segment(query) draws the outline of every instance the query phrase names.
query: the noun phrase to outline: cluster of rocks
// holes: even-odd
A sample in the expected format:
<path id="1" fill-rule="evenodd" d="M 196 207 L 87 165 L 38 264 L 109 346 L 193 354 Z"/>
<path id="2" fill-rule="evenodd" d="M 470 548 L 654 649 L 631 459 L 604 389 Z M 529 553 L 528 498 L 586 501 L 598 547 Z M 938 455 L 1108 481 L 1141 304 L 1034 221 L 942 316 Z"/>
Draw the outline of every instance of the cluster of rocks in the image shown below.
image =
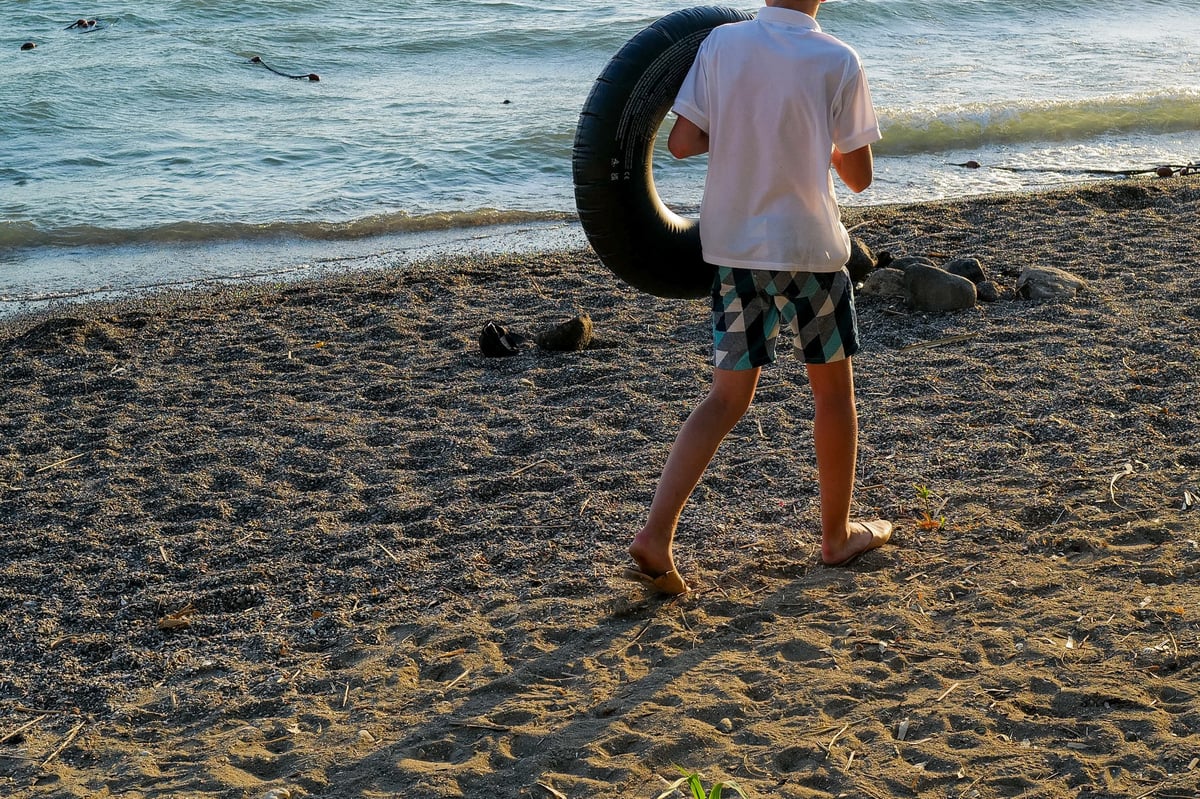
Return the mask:
<path id="1" fill-rule="evenodd" d="M 979 260 L 973 257 L 957 257 L 938 264 L 928 256 L 912 255 L 895 258 L 885 251 L 875 257 L 865 243 L 855 237 L 852 241 L 852 253 L 848 268 L 860 294 L 888 299 L 901 299 L 914 309 L 921 311 L 956 311 L 974 307 L 981 302 L 991 303 L 1015 297 L 1038 300 L 1072 298 L 1087 286 L 1085 281 L 1061 269 L 1033 266 L 1023 268 L 1014 286 L 1005 288 L 987 274 Z"/>
<path id="2" fill-rule="evenodd" d="M 564 352 L 584 350 L 591 345 L 593 338 L 593 324 L 589 314 L 583 313 L 573 318 L 538 332 L 532 340 L 540 350 L 552 352 Z M 513 330 L 498 322 L 490 321 L 484 325 L 479 337 L 479 345 L 481 353 L 488 357 L 508 357 L 516 355 L 531 341 L 530 337 Z"/>
<path id="3" fill-rule="evenodd" d="M 861 239 L 854 238 L 848 269 L 860 295 L 902 300 L 915 310 L 930 312 L 954 311 L 973 308 L 981 302 L 990 303 L 1016 298 L 1036 300 L 1069 299 L 1088 287 L 1085 281 L 1063 270 L 1052 267 L 1029 266 L 1022 269 L 1014 285 L 1006 287 L 991 278 L 977 258 L 968 256 L 956 257 L 939 264 L 928 256 L 910 255 L 897 258 L 884 251 L 876 257 Z M 593 324 L 589 314 L 582 314 L 545 329 L 531 337 L 492 320 L 485 324 L 478 338 L 480 352 L 486 357 L 508 357 L 518 355 L 533 342 L 540 351 L 567 352 L 587 349 L 593 343 Z"/>

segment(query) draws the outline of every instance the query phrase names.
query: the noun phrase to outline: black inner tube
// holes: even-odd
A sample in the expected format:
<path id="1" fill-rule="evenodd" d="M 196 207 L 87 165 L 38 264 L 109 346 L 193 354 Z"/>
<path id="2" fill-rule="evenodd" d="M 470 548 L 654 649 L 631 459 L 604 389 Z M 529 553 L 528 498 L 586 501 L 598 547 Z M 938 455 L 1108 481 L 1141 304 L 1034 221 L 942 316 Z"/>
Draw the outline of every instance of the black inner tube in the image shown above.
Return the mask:
<path id="1" fill-rule="evenodd" d="M 669 14 L 637 34 L 613 57 L 597 79 L 585 103 L 577 125 L 572 164 L 576 203 L 582 226 L 592 247 L 604 265 L 633 287 L 656 296 L 670 298 L 699 298 L 709 294 L 715 268 L 702 260 L 697 220 L 680 217 L 665 206 L 655 188 L 652 170 L 653 149 L 657 133 L 702 42 L 717 25 L 753 19 L 753 14 L 721 6 L 706 6 L 680 10 Z"/>

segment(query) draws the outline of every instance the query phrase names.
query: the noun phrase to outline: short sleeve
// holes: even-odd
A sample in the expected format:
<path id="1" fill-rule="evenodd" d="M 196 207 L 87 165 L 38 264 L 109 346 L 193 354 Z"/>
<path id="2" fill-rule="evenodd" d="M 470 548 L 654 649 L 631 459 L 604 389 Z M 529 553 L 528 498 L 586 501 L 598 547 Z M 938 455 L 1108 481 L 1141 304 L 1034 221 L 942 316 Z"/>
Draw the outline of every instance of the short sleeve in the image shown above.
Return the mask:
<path id="1" fill-rule="evenodd" d="M 681 86 L 671 110 L 678 115 L 683 116 L 705 132 L 709 133 L 709 117 L 708 86 L 706 60 L 708 50 L 707 45 L 712 37 L 710 35 L 702 44 Z"/>
<path id="2" fill-rule="evenodd" d="M 859 62 L 855 59 L 851 73 L 844 80 L 832 109 L 833 115 L 833 140 L 839 151 L 850 152 L 880 140 L 882 136 L 874 108 L 866 75 Z"/>

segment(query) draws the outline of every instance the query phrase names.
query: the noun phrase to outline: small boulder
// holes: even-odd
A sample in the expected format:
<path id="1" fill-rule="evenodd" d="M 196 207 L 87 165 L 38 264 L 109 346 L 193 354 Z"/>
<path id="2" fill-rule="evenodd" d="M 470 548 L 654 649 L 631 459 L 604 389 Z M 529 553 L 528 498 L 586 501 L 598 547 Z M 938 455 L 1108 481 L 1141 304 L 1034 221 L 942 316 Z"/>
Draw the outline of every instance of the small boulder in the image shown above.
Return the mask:
<path id="1" fill-rule="evenodd" d="M 974 283 L 967 279 L 930 265 L 913 264 L 904 273 L 904 281 L 910 302 L 915 309 L 926 311 L 953 311 L 974 307 L 977 303 L 977 291 Z"/>
<path id="2" fill-rule="evenodd" d="M 593 333 L 593 324 L 589 314 L 585 313 L 537 334 L 536 343 L 539 348 L 549 351 L 576 351 L 585 349 L 591 344 Z"/>
<path id="3" fill-rule="evenodd" d="M 887 299 L 908 297 L 904 281 L 904 272 L 898 269 L 888 268 L 874 270 L 868 275 L 860 290 L 861 294 Z"/>
<path id="4" fill-rule="evenodd" d="M 999 285 L 993 281 L 986 280 L 976 285 L 977 294 L 978 298 L 981 302 L 992 303 L 998 302 L 1001 298 L 1001 293 Z"/>
<path id="5" fill-rule="evenodd" d="M 937 268 L 935 263 L 927 257 L 923 256 L 903 256 L 893 260 L 888 264 L 889 268 L 899 269 L 906 272 L 911 268 L 915 266 L 925 266 Z"/>
<path id="6" fill-rule="evenodd" d="M 876 261 L 869 248 L 862 240 L 856 237 L 851 238 L 851 252 L 849 260 L 846 265 L 852 280 L 855 284 L 863 281 L 876 266 Z"/>
<path id="7" fill-rule="evenodd" d="M 948 262 L 942 267 L 945 271 L 965 278 L 977 285 L 988 279 L 979 260 L 973 257 L 959 257 Z"/>
<path id="8" fill-rule="evenodd" d="M 1072 299 L 1081 291 L 1087 288 L 1087 282 L 1066 271 L 1052 267 L 1026 267 L 1018 277 L 1016 288 L 1018 296 L 1034 300 L 1057 299 Z"/>

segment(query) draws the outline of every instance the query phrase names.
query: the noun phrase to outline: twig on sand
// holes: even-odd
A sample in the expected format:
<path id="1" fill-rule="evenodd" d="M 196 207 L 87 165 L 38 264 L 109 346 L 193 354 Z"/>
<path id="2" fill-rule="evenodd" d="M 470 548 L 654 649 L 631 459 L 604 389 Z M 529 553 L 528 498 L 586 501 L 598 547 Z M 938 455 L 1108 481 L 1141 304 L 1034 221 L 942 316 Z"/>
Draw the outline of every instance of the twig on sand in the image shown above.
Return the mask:
<path id="1" fill-rule="evenodd" d="M 978 337 L 980 333 L 967 333 L 924 342 L 915 343 L 901 347 L 899 351 L 904 352 L 966 341 Z"/>
<path id="2" fill-rule="evenodd" d="M 837 731 L 828 743 L 827 748 L 831 749 L 836 741 L 844 732 L 850 728 L 852 722 L 847 722 Z"/>
<path id="3" fill-rule="evenodd" d="M 508 732 L 512 731 L 511 727 L 506 726 L 484 721 L 451 720 L 451 725 L 472 729 L 482 729 L 495 731 Z"/>
<path id="4" fill-rule="evenodd" d="M 41 763 L 42 767 L 45 767 L 66 749 L 84 727 L 86 722 L 80 722 L 69 732 L 66 738 L 56 750 Z"/>
<path id="5" fill-rule="evenodd" d="M 27 729 L 46 718 L 46 715 L 43 714 L 29 721 L 0 738 L 0 745 L 19 735 Z"/>
<path id="6" fill-rule="evenodd" d="M 655 618 L 651 616 L 638 631 L 630 642 L 629 646 L 631 646 L 638 641 L 641 637 L 655 620 Z"/>
<path id="7" fill-rule="evenodd" d="M 1134 474 L 1134 469 L 1131 462 L 1125 462 L 1123 471 L 1114 474 L 1110 479 L 1109 488 L 1110 498 L 1113 503 L 1119 505 L 1115 497 L 1115 485 L 1117 481 L 1123 478 Z"/>
<path id="8" fill-rule="evenodd" d="M 940 703 L 942 701 L 952 692 L 957 689 L 961 683 L 955 682 L 940 695 L 935 701 Z"/>
<path id="9" fill-rule="evenodd" d="M 71 462 L 75 460 L 83 457 L 88 454 L 87 452 L 74 455 L 44 466 L 35 470 L 33 473 L 37 474 Z"/>
<path id="10" fill-rule="evenodd" d="M 566 795 L 550 786 L 545 783 L 539 781 L 536 784 L 551 794 L 556 799 L 568 799 Z"/>
<path id="11" fill-rule="evenodd" d="M 511 476 L 515 476 L 535 467 L 550 462 L 546 459 L 542 458 L 531 463 L 514 471 Z"/>
<path id="12" fill-rule="evenodd" d="M 444 686 L 442 691 L 444 693 L 449 690 L 470 675 L 470 670 L 464 670 L 459 676 Z"/>

